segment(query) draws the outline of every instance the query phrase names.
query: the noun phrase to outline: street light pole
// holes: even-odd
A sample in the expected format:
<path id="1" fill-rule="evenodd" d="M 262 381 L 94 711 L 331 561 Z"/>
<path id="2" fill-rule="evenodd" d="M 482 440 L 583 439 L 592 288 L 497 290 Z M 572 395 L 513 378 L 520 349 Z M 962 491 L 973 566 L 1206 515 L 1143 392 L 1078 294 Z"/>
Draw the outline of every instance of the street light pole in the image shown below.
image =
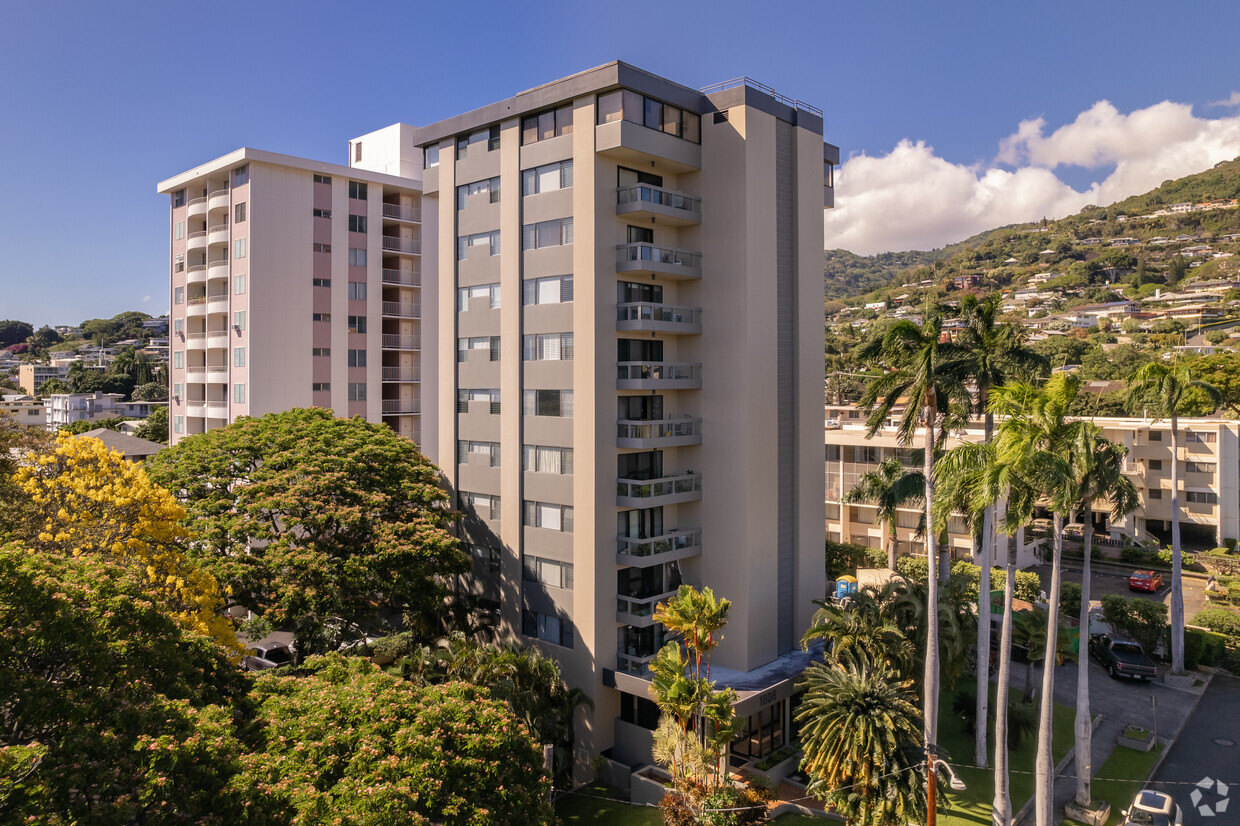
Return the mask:
<path id="1" fill-rule="evenodd" d="M 927 826 L 936 826 L 936 783 L 935 758 L 932 750 L 927 746 Z"/>

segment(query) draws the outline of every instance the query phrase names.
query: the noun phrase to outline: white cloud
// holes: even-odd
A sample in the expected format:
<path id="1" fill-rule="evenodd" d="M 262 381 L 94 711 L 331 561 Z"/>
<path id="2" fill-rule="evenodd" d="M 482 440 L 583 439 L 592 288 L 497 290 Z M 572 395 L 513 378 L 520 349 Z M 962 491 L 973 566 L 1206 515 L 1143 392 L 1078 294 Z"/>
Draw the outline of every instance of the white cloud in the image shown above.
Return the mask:
<path id="1" fill-rule="evenodd" d="M 152 300 L 151 296 L 148 295 L 143 297 L 142 301 L 144 302 L 142 303 L 148 303 Z"/>
<path id="2" fill-rule="evenodd" d="M 1233 91 L 1228 99 L 1210 102 L 1208 105 L 1212 107 L 1233 107 L 1240 106 L 1240 92 Z"/>
<path id="3" fill-rule="evenodd" d="M 1022 121 L 1014 134 L 1002 139 L 994 162 L 979 168 L 957 164 L 940 157 L 923 141 L 902 140 L 887 156 L 858 155 L 843 163 L 836 174 L 836 207 L 824 214 L 827 249 L 843 248 L 862 255 L 895 250 L 936 248 L 1000 225 L 1066 216 L 1089 204 L 1104 205 L 1155 188 L 1163 181 L 1198 172 L 1240 155 L 1240 115 L 1216 119 L 1195 118 L 1189 105 L 1165 101 L 1125 115 L 1107 101 L 1100 101 L 1048 135 L 1044 118 Z M 1114 166 L 1110 173 L 1080 192 L 1059 179 L 1053 171 L 1062 165 L 1095 169 Z M 1240 103 L 1240 93 L 1233 93 L 1232 98 Z"/>

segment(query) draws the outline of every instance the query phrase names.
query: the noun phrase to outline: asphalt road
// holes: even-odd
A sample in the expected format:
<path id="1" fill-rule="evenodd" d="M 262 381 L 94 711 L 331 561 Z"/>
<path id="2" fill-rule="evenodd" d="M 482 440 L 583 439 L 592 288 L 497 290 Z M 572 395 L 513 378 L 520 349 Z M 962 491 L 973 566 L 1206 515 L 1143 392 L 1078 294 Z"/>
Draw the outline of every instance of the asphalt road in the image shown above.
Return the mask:
<path id="1" fill-rule="evenodd" d="M 1109 569 L 1105 570 L 1091 566 L 1091 601 L 1097 602 L 1106 594 L 1119 594 L 1126 597 L 1139 597 L 1159 600 L 1170 607 L 1170 572 L 1163 573 L 1164 583 L 1161 589 L 1154 594 L 1130 590 L 1127 583 L 1128 573 Z M 1186 621 L 1190 621 L 1196 613 L 1206 607 L 1204 581 L 1191 577 L 1183 577 L 1183 585 Z M 1079 561 L 1066 561 L 1063 570 L 1063 580 L 1080 584 L 1082 574 Z M 1039 574 L 1042 579 L 1044 591 L 1050 584 L 1050 566 L 1037 566 L 1029 569 Z"/>
<path id="2" fill-rule="evenodd" d="M 1189 718 L 1181 734 L 1154 777 L 1151 786 L 1172 795 L 1184 811 L 1184 826 L 1222 826 L 1240 823 L 1240 679 L 1220 673 L 1214 676 L 1195 711 Z M 1195 790 L 1201 793 L 1195 807 L 1192 798 Z M 1207 807 L 1213 814 L 1208 816 L 1196 806 Z M 1202 787 L 1195 785 L 1204 780 L 1216 781 Z M 1226 800 L 1226 809 L 1219 811 L 1220 803 Z M 1216 782 L 1221 780 L 1226 788 L 1220 789 Z"/>

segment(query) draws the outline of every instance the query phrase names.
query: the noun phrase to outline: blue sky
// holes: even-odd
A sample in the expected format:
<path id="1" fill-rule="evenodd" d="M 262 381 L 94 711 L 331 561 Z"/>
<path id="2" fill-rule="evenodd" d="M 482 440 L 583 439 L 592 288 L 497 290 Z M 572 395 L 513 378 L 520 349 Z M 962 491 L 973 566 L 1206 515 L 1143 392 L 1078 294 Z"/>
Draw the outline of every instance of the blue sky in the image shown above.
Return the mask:
<path id="1" fill-rule="evenodd" d="M 426 123 L 508 96 L 516 91 L 618 58 L 694 87 L 745 74 L 824 109 L 827 138 L 858 163 L 842 168 L 828 231 L 860 252 L 950 243 L 1001 210 L 969 200 L 997 188 L 1026 209 L 1073 208 L 1072 192 L 1110 197 L 1144 181 L 1169 153 L 1180 167 L 1240 154 L 1240 137 L 1232 144 L 1237 105 L 1212 106 L 1240 87 L 1234 48 L 1240 7 L 1224 0 L 1185 4 L 1134 2 L 732 2 L 472 2 L 85 2 L 5 3 L 0 25 L 0 316 L 56 325 L 133 309 L 166 312 L 167 203 L 153 191 L 158 181 L 244 145 L 343 163 L 347 139 L 396 121 Z M 898 208 L 938 194 L 932 210 L 945 217 L 914 232 Z M 1148 145 L 1135 155 L 1126 148 L 1160 132 L 1149 123 L 1168 123 L 1168 154 Z M 932 191 L 892 187 L 892 179 L 939 180 Z M 1081 149 L 1089 141 L 1117 146 L 1095 154 Z M 950 218 L 972 202 L 972 223 Z"/>

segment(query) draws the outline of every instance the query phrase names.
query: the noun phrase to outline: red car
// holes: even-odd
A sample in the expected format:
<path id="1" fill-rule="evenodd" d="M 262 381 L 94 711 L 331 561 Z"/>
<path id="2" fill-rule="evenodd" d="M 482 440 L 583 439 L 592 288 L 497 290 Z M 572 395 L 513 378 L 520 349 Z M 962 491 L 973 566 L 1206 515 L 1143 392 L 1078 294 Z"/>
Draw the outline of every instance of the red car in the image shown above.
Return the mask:
<path id="1" fill-rule="evenodd" d="M 1162 586 L 1163 582 L 1161 575 L 1153 571 L 1134 571 L 1130 576 L 1128 582 L 1130 590 L 1139 590 L 1154 593 Z"/>

